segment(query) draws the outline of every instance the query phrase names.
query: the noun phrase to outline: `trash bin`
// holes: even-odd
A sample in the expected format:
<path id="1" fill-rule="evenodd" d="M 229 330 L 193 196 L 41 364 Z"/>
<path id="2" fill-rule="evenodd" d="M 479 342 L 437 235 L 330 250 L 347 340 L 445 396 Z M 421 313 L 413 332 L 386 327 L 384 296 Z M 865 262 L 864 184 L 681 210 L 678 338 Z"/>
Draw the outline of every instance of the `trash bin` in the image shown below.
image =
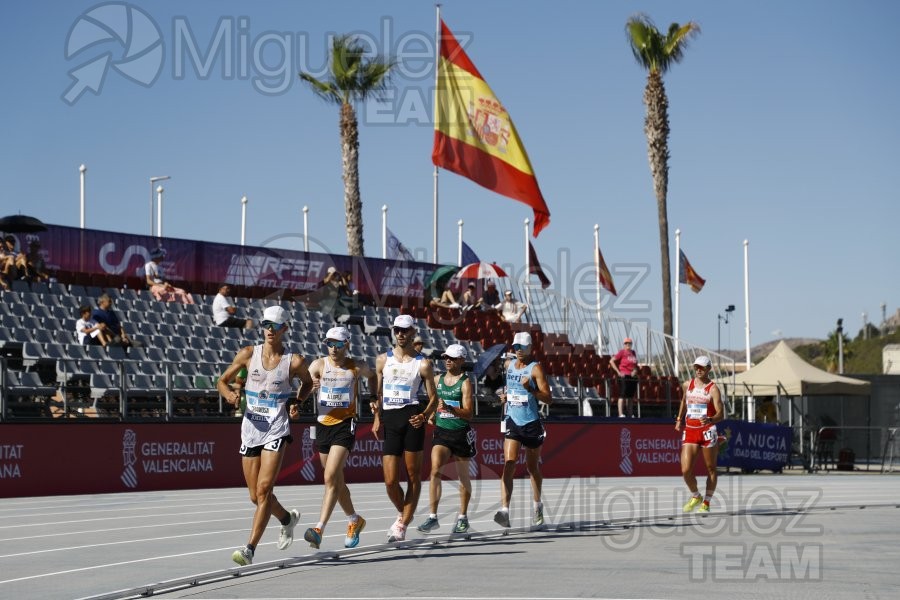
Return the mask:
<path id="1" fill-rule="evenodd" d="M 846 471 L 851 471 L 854 469 L 855 453 L 851 448 L 842 448 L 839 452 L 837 467 L 837 470 Z"/>

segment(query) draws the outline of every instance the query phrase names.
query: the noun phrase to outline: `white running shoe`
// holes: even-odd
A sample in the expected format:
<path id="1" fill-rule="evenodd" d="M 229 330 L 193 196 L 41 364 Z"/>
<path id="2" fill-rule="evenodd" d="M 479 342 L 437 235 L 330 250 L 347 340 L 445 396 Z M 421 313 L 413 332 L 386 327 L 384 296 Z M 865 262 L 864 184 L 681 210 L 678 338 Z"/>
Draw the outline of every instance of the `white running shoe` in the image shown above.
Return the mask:
<path id="1" fill-rule="evenodd" d="M 291 510 L 289 513 L 290 517 L 290 521 L 288 525 L 281 527 L 277 547 L 280 550 L 285 550 L 293 543 L 293 532 L 300 519 L 300 513 L 296 510 Z"/>

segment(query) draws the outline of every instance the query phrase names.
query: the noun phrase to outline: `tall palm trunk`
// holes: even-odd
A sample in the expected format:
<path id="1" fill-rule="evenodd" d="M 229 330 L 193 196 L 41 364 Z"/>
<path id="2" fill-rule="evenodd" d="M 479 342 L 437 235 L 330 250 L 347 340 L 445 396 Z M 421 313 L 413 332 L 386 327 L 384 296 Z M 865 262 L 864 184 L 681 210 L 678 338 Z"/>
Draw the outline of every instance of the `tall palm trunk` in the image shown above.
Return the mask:
<path id="1" fill-rule="evenodd" d="M 668 102 L 661 73 L 652 69 L 648 76 L 648 80 L 643 99 L 646 106 L 645 132 L 648 142 L 648 156 L 658 208 L 659 239 L 660 243 L 663 309 L 663 327 L 664 333 L 671 336 L 673 332 L 670 259 L 667 212 L 668 162 L 669 157 L 668 144 L 669 131 L 668 110 Z"/>
<path id="2" fill-rule="evenodd" d="M 341 105 L 340 120 L 341 147 L 342 153 L 342 174 L 344 185 L 345 211 L 348 246 L 348 255 L 353 256 L 364 256 L 364 246 L 361 197 L 359 183 L 359 154 L 358 123 L 353 105 L 346 102 Z"/>

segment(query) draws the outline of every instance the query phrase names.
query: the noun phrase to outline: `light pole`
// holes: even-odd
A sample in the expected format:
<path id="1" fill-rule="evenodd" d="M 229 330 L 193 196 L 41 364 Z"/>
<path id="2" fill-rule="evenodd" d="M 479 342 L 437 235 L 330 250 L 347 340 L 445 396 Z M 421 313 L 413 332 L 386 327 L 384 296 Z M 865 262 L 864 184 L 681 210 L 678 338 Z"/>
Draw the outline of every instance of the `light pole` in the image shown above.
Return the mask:
<path id="1" fill-rule="evenodd" d="M 735 305 L 728 305 L 724 310 L 724 317 L 720 314 L 717 315 L 718 321 L 718 334 L 717 353 L 721 354 L 721 324 L 724 319 L 725 324 L 729 324 L 730 313 L 732 313 L 735 309 Z"/>
<path id="2" fill-rule="evenodd" d="M 85 183 L 87 167 L 83 164 L 79 166 L 80 176 L 80 228 L 85 229 L 85 199 L 86 181 Z"/>
<path id="3" fill-rule="evenodd" d="M 837 321 L 837 326 L 836 333 L 838 341 L 838 373 L 843 375 L 843 338 L 843 329 L 842 325 L 843 319 L 839 318 Z"/>
<path id="4" fill-rule="evenodd" d="M 163 205 L 163 197 L 164 189 L 162 185 L 160 185 L 156 188 L 157 196 L 157 237 L 160 238 L 162 237 Z"/>
<path id="5" fill-rule="evenodd" d="M 156 176 L 150 178 L 150 234 L 152 237 L 154 230 L 154 184 L 159 181 L 169 180 L 172 177 L 168 176 Z"/>

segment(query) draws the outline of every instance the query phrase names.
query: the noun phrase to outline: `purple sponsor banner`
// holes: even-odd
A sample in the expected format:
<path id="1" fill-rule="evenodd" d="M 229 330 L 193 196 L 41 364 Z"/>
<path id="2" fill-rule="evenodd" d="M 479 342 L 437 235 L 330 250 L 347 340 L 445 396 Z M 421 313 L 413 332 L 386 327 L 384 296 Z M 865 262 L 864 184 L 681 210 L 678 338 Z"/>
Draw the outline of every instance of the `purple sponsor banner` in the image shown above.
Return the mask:
<path id="1" fill-rule="evenodd" d="M 424 298 L 425 282 L 434 269 L 434 264 L 324 254 L 274 248 L 245 246 L 168 238 L 48 225 L 48 232 L 15 235 L 24 248 L 33 239 L 40 240 L 44 258 L 50 273 L 59 271 L 128 277 L 144 277 L 144 267 L 154 249 L 161 248 L 167 252 L 161 266 L 168 280 L 210 284 L 228 283 L 235 286 L 259 287 L 303 292 L 318 289 L 329 268 L 350 272 L 355 289 L 379 303 L 385 296 L 400 296 L 416 299 Z"/>

